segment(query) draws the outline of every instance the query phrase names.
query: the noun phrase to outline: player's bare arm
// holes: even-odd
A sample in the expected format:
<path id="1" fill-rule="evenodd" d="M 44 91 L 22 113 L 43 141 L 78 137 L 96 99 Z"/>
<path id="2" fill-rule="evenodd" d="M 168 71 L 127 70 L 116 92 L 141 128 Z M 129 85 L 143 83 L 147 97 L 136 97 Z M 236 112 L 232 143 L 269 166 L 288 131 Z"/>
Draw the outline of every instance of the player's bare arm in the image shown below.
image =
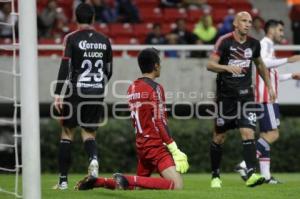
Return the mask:
<path id="1" fill-rule="evenodd" d="M 267 70 L 267 69 L 261 57 L 256 58 L 258 59 L 254 59 L 255 64 L 257 68 L 259 74 L 263 79 L 269 91 L 271 102 L 274 102 L 276 98 L 276 95 L 271 85 Z"/>
<path id="2" fill-rule="evenodd" d="M 55 95 L 54 98 L 54 104 L 55 108 L 58 112 L 60 114 L 62 109 L 63 101 L 62 97 L 59 95 Z"/>
<path id="3" fill-rule="evenodd" d="M 237 66 L 226 65 L 222 65 L 218 63 L 220 59 L 220 57 L 214 54 L 212 55 L 211 55 L 207 65 L 207 70 L 218 73 L 221 72 L 228 72 L 234 74 L 241 74 L 242 70 L 243 69 Z"/>
<path id="4" fill-rule="evenodd" d="M 65 58 L 62 59 L 61 62 L 59 71 L 57 81 L 54 98 L 54 103 L 55 109 L 59 112 L 57 113 L 61 113 L 62 108 L 63 104 L 63 99 L 61 95 L 62 89 L 69 72 L 68 70 L 69 66 L 69 59 L 65 57 Z"/>
<path id="5" fill-rule="evenodd" d="M 292 63 L 300 61 L 300 55 L 295 55 L 288 58 L 288 63 Z"/>

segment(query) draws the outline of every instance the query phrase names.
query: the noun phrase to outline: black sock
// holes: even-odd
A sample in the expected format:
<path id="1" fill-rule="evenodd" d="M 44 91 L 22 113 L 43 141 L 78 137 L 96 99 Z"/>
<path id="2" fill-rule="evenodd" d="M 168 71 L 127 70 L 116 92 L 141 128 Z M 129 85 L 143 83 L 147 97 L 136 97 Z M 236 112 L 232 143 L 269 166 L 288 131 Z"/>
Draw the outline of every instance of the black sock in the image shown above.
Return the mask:
<path id="1" fill-rule="evenodd" d="M 95 139 L 87 139 L 87 141 L 86 139 L 84 143 L 85 151 L 87 152 L 89 159 L 89 161 L 94 160 L 92 159 L 97 159 L 95 160 L 99 159 L 97 157 L 97 145 Z"/>
<path id="2" fill-rule="evenodd" d="M 216 142 L 211 142 L 210 151 L 211 162 L 212 178 L 219 177 L 220 177 L 220 165 L 222 157 L 222 146 L 218 144 L 214 143 Z"/>
<path id="3" fill-rule="evenodd" d="M 60 141 L 59 154 L 59 168 L 60 176 L 59 183 L 60 183 L 64 181 L 68 181 L 67 177 L 69 168 L 70 168 L 71 162 L 71 145 L 72 141 L 70 140 L 65 139 L 61 139 Z"/>
<path id="4" fill-rule="evenodd" d="M 243 157 L 246 163 L 247 169 L 248 169 L 247 172 L 248 177 L 249 177 L 255 172 L 256 168 L 257 159 L 256 156 L 256 151 L 255 140 L 253 139 L 249 140 L 245 140 L 241 143 L 243 143 Z"/>

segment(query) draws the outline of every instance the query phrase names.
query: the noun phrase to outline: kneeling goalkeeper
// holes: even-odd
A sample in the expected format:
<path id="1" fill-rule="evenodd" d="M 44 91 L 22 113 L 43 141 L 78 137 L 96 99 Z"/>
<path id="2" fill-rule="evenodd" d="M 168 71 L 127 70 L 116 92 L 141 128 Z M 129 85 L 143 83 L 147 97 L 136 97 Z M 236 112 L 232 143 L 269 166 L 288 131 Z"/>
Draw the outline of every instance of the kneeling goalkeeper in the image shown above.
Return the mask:
<path id="1" fill-rule="evenodd" d="M 186 173 L 189 167 L 186 155 L 180 151 L 171 136 L 167 124 L 165 98 L 163 87 L 153 80 L 159 77 L 161 68 L 159 55 L 157 50 L 153 48 L 148 48 L 141 51 L 138 56 L 138 63 L 143 76 L 134 81 L 129 87 L 127 92 L 130 111 L 133 124 L 136 130 L 136 146 L 138 159 L 137 172 L 137 176 L 131 176 L 123 175 L 118 173 L 113 175 L 113 178 L 96 178 L 89 176 L 78 182 L 76 189 L 85 190 L 97 187 L 102 187 L 112 189 L 125 189 L 130 190 L 138 188 L 151 189 L 183 189 L 183 181 L 180 173 Z M 156 178 L 150 177 L 154 171 L 158 171 L 162 178 Z"/>

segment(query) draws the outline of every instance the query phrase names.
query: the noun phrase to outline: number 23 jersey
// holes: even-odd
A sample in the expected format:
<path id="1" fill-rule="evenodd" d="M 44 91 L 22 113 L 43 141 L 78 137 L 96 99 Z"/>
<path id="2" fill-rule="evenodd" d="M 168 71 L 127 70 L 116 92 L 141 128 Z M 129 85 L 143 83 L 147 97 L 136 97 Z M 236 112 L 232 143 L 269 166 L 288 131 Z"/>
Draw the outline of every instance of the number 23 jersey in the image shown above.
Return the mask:
<path id="1" fill-rule="evenodd" d="M 80 29 L 69 34 L 65 36 L 64 42 L 64 46 L 65 46 L 63 59 L 69 59 L 69 79 L 72 86 L 73 92 L 80 92 L 83 94 L 103 94 L 106 84 L 110 78 L 112 73 L 112 51 L 110 42 L 108 38 L 104 35 L 95 31 L 93 28 L 87 28 L 83 29 Z"/>

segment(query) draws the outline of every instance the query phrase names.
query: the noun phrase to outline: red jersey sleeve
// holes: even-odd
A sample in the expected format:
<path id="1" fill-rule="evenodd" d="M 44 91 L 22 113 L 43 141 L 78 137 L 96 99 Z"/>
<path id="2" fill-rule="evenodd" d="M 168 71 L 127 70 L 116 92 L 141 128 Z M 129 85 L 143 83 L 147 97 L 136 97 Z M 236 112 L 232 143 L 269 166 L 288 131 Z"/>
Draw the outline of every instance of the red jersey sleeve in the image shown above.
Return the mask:
<path id="1" fill-rule="evenodd" d="M 225 43 L 225 39 L 223 38 L 227 38 L 223 36 L 221 37 L 217 40 L 217 41 L 215 45 L 212 53 L 215 55 L 220 56 L 222 56 L 222 54 L 225 48 L 226 48 Z"/>
<path id="2" fill-rule="evenodd" d="M 162 87 L 163 86 L 158 85 L 152 93 L 151 100 L 153 103 L 153 108 L 154 122 L 156 127 L 158 128 L 160 136 L 164 143 L 169 144 L 172 142 L 173 142 L 173 140 L 170 134 L 167 124 L 167 118 L 165 102 L 165 98 L 164 91 Z"/>

